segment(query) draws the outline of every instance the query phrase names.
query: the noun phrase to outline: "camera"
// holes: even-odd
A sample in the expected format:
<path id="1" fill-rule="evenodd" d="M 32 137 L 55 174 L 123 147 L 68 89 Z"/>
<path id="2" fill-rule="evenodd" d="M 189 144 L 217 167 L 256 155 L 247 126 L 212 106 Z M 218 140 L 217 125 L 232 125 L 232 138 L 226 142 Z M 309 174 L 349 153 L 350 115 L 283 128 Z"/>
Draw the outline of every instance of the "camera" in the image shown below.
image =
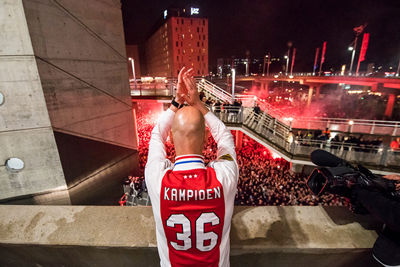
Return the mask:
<path id="1" fill-rule="evenodd" d="M 380 191 L 389 197 L 400 201 L 400 191 L 396 189 L 396 185 L 394 181 L 389 180 L 382 178 L 382 176 L 373 174 L 370 170 L 359 164 L 354 165 L 326 151 L 318 149 L 311 153 L 311 161 L 319 167 L 319 168 L 314 169 L 308 178 L 306 184 L 313 194 L 320 196 L 324 191 L 350 198 L 351 197 L 352 189 L 355 185 L 367 188 L 371 190 L 376 190 Z"/>

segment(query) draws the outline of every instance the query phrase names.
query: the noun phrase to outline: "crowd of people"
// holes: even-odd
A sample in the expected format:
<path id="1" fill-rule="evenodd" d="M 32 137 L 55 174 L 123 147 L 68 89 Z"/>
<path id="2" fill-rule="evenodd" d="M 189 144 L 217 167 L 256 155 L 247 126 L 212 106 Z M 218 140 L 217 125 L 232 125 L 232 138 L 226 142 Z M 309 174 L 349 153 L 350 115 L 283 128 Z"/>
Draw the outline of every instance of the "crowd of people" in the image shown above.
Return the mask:
<path id="1" fill-rule="evenodd" d="M 244 136 L 242 146 L 236 149 L 240 175 L 238 183 L 238 190 L 235 201 L 235 205 L 248 205 L 252 206 L 265 205 L 274 205 L 278 206 L 289 205 L 313 205 L 336 206 L 345 206 L 349 205 L 346 199 L 329 194 L 325 194 L 319 197 L 314 196 L 307 187 L 306 182 L 307 176 L 291 172 L 289 163 L 283 159 L 279 158 L 274 158 L 270 152 L 264 147 L 249 137 Z M 151 132 L 156 122 L 156 118 L 158 114 L 154 112 L 154 108 L 150 108 L 144 104 L 139 104 L 137 111 L 137 120 L 139 139 L 139 159 L 140 173 L 139 177 L 135 177 L 135 186 L 139 191 L 142 187 L 144 182 L 144 168 L 147 160 L 148 148 Z M 209 135 L 208 142 L 205 147 L 203 153 L 206 164 L 215 159 L 217 147 L 211 135 Z M 166 144 L 167 157 L 173 162 L 174 161 L 175 153 L 172 143 L 169 139 Z"/>

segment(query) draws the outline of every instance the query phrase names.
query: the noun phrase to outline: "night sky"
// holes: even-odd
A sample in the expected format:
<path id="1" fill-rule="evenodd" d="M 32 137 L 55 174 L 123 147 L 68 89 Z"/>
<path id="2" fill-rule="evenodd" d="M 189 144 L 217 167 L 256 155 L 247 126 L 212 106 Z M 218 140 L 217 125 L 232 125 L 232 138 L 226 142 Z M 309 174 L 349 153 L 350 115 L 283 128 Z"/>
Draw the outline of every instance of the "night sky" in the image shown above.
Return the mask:
<path id="1" fill-rule="evenodd" d="M 209 63 L 211 67 L 216 65 L 217 58 L 244 57 L 247 49 L 253 58 L 260 58 L 268 51 L 275 57 L 283 57 L 287 50 L 287 42 L 292 41 L 297 50 L 296 57 L 295 71 L 311 71 L 313 64 L 316 46 L 322 47 L 323 41 L 327 41 L 327 49 L 325 57 L 324 70 L 332 67 L 337 70 L 343 64 L 349 65 L 351 54 L 347 49 L 354 38 L 353 27 L 368 23 L 366 31 L 370 33 L 370 41 L 365 61 L 361 64 L 361 69 L 365 69 L 367 64 L 374 62 L 375 66 L 384 65 L 386 70 L 390 65 L 396 70 L 400 55 L 400 0 L 334 0 L 267 0 L 263 1 L 255 0 L 213 0 L 194 1 L 160 0 L 142 1 L 122 0 L 122 6 L 126 44 L 142 44 L 146 39 L 157 21 L 162 15 L 163 10 L 171 6 L 179 6 L 184 7 L 190 5 L 200 8 L 200 14 L 209 19 Z M 357 48 L 361 47 L 360 39 Z"/>

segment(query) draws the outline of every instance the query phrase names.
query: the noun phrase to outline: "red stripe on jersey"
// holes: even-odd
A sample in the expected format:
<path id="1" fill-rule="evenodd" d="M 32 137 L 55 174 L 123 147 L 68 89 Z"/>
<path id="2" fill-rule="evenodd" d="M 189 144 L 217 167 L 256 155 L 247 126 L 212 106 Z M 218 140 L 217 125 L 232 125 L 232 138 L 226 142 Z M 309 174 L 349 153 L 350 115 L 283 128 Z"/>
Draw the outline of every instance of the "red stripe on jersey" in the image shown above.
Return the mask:
<path id="1" fill-rule="evenodd" d="M 169 170 L 163 178 L 161 188 L 160 201 L 161 217 L 168 246 L 171 266 L 218 266 L 220 254 L 220 246 L 224 224 L 225 208 L 223 189 L 221 184 L 216 177 L 215 170 L 209 167 L 206 169 L 199 169 L 176 171 Z"/>
<path id="2" fill-rule="evenodd" d="M 188 155 L 184 156 L 177 156 L 175 159 L 175 161 L 178 161 L 179 160 L 191 158 L 192 159 L 199 159 L 204 160 L 204 157 L 199 155 Z"/>

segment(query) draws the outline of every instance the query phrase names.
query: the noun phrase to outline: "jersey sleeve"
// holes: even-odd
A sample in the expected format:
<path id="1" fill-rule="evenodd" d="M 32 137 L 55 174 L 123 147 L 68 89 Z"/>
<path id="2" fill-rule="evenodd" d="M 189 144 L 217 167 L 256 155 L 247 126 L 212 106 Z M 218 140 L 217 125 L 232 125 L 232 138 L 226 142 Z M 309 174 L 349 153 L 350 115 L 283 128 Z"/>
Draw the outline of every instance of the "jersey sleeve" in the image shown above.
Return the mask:
<path id="1" fill-rule="evenodd" d="M 220 121 L 213 113 L 209 112 L 205 116 L 206 123 L 209 128 L 212 135 L 217 144 L 217 159 L 210 163 L 210 167 L 214 168 L 216 172 L 222 181 L 223 186 L 233 192 L 236 192 L 237 180 L 238 180 L 239 172 L 238 168 L 234 142 L 233 137 L 231 133 L 227 128 L 222 121 Z"/>
<path id="2" fill-rule="evenodd" d="M 152 131 L 149 146 L 148 158 L 145 169 L 145 179 L 147 187 L 151 190 L 158 190 L 152 185 L 159 184 L 159 180 L 162 178 L 161 174 L 168 168 L 170 168 L 172 164 L 166 157 L 165 143 L 172 125 L 172 122 L 175 114 L 172 110 L 168 109 L 161 115 Z"/>

